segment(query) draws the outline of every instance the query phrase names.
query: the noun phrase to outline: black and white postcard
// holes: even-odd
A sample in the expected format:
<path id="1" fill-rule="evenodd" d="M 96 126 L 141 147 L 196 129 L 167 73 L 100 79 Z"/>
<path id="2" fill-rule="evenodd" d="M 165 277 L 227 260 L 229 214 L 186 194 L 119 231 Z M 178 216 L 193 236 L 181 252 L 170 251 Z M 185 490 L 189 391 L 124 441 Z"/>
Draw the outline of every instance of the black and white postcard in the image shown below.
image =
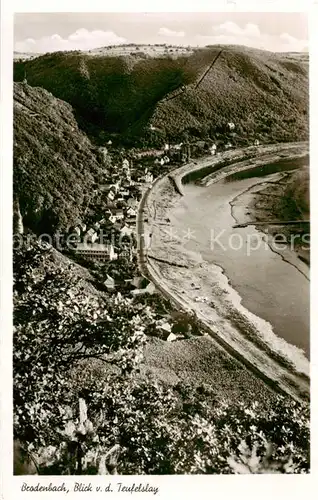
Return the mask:
<path id="1" fill-rule="evenodd" d="M 3 196 L 2 219 L 2 381 L 3 397 L 1 403 L 3 437 L 1 479 L 5 498 L 81 498 L 172 498 L 299 498 L 309 493 L 317 453 L 311 448 L 311 380 L 315 372 L 314 325 L 311 329 L 310 271 L 315 255 L 311 249 L 311 222 L 316 193 L 313 188 L 315 136 L 311 135 L 309 112 L 315 66 L 310 28 L 318 7 L 293 2 L 260 2 L 250 10 L 239 1 L 223 2 L 214 10 L 203 2 L 183 5 L 135 5 L 92 2 L 84 7 L 68 1 L 49 4 L 5 2 L 2 33 L 1 118 Z"/>

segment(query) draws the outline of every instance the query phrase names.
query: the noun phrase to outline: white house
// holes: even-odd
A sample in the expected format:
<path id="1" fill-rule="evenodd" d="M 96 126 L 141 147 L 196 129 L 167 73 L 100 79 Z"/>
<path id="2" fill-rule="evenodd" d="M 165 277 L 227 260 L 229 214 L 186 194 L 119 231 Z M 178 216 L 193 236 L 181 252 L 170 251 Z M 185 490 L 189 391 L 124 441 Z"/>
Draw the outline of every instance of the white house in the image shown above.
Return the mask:
<path id="1" fill-rule="evenodd" d="M 115 283 L 114 279 L 107 274 L 107 278 L 104 282 L 104 284 L 108 290 L 114 290 L 115 288 Z"/>
<path id="2" fill-rule="evenodd" d="M 110 190 L 107 195 L 107 198 L 111 201 L 113 201 L 115 199 L 115 195 L 113 191 Z"/>
<path id="3" fill-rule="evenodd" d="M 177 336 L 173 333 L 170 333 L 166 339 L 166 341 L 171 342 L 177 340 Z"/>
<path id="4" fill-rule="evenodd" d="M 156 289 L 155 290 L 155 286 L 151 281 L 145 288 L 132 290 L 131 293 L 133 296 L 146 294 L 147 293 L 151 295 L 155 293 Z"/>
<path id="5" fill-rule="evenodd" d="M 133 233 L 133 229 L 129 227 L 125 224 L 120 230 L 120 234 L 123 236 L 129 236 Z"/>
<path id="6" fill-rule="evenodd" d="M 108 219 L 112 224 L 113 224 L 119 220 L 120 220 L 124 219 L 124 215 L 121 209 L 117 210 L 113 210 L 111 214 Z"/>
<path id="7" fill-rule="evenodd" d="M 167 322 L 162 323 L 162 322 L 156 325 L 157 329 L 158 330 L 162 333 L 167 336 L 171 333 L 171 325 Z"/>
<path id="8" fill-rule="evenodd" d="M 136 217 L 137 213 L 137 212 L 134 208 L 130 207 L 129 207 L 127 211 L 127 215 L 131 217 Z"/>
<path id="9" fill-rule="evenodd" d="M 161 323 L 157 324 L 157 328 L 160 332 L 162 339 L 168 341 L 172 341 L 177 340 L 177 336 L 171 331 L 171 325 L 167 322 L 163 322 L 165 323 Z"/>
<path id="10" fill-rule="evenodd" d="M 86 224 L 81 222 L 81 223 L 78 224 L 78 226 L 82 232 L 85 232 L 87 227 Z"/>
<path id="11" fill-rule="evenodd" d="M 117 216 L 113 214 L 109 217 L 109 221 L 113 224 L 117 222 Z"/>
<path id="12" fill-rule="evenodd" d="M 228 122 L 228 127 L 230 130 L 234 130 L 235 128 L 235 124 L 232 122 Z"/>
<path id="13" fill-rule="evenodd" d="M 254 146 L 259 146 L 260 144 L 259 140 L 257 139 L 255 139 L 254 144 Z"/>
<path id="14" fill-rule="evenodd" d="M 164 147 L 164 151 L 169 151 L 170 148 L 169 144 L 166 143 Z"/>
<path id="15" fill-rule="evenodd" d="M 115 215 L 111 215 L 109 218 L 109 220 L 113 225 L 117 220 L 117 219 Z"/>
<path id="16" fill-rule="evenodd" d="M 111 185 L 111 189 L 112 189 L 116 192 L 114 193 L 118 193 L 118 192 L 120 188 L 120 183 L 118 180 L 117 182 Z"/>
<path id="17" fill-rule="evenodd" d="M 154 283 L 150 282 L 147 286 L 145 290 L 147 292 L 145 293 L 151 294 L 151 295 L 155 293 L 156 289 Z"/>
<path id="18" fill-rule="evenodd" d="M 114 247 L 111 243 L 109 246 L 109 260 L 116 260 L 118 258 L 118 254 L 115 252 Z"/>
<path id="19" fill-rule="evenodd" d="M 91 229 L 89 229 L 84 238 L 87 243 L 95 243 L 96 239 L 97 241 L 98 236 L 96 232 L 92 227 Z"/>
<path id="20" fill-rule="evenodd" d="M 119 194 L 124 197 L 128 197 L 130 194 L 129 190 L 128 190 L 123 189 L 119 191 Z"/>
<path id="21" fill-rule="evenodd" d="M 124 215 L 123 210 L 122 208 L 116 208 L 111 212 L 116 216 L 117 220 L 119 220 L 124 219 Z"/>
<path id="22" fill-rule="evenodd" d="M 145 182 L 151 184 L 153 181 L 153 174 L 149 172 L 145 175 Z"/>

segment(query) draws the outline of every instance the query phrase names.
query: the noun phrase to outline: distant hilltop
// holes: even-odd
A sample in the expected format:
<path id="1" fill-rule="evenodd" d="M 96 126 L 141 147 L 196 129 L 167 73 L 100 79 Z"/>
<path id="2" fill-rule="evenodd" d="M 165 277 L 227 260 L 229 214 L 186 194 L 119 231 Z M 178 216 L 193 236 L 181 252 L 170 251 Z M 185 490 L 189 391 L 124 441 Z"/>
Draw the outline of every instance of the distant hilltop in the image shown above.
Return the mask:
<path id="1" fill-rule="evenodd" d="M 23 60 L 21 61 L 33 59 L 42 55 L 44 54 L 34 53 L 28 53 L 18 52 L 14 51 L 13 57 L 14 61 Z"/>
<path id="2" fill-rule="evenodd" d="M 43 87 L 58 98 L 71 104 L 81 129 L 85 131 L 94 142 L 102 146 L 110 139 L 129 147 L 162 146 L 166 141 L 173 142 L 210 139 L 217 142 L 221 136 L 235 146 L 257 139 L 263 142 L 289 142 L 308 139 L 308 53 L 276 53 L 234 45 L 216 45 L 203 48 L 180 47 L 165 45 L 124 45 L 97 49 L 86 53 L 78 51 L 49 53 L 38 57 L 15 61 L 14 68 L 14 80 L 18 82 L 26 80 L 31 87 Z M 230 138 L 225 137 L 228 122 L 235 123 L 235 131 Z M 221 53 L 212 69 L 208 69 L 222 49 Z"/>
<path id="3" fill-rule="evenodd" d="M 135 53 L 142 53 L 146 56 L 153 57 L 161 57 L 165 55 L 169 55 L 175 57 L 179 57 L 183 55 L 189 55 L 194 52 L 195 48 L 190 46 L 180 46 L 164 44 L 148 45 L 150 44 L 124 44 L 122 45 L 117 45 L 97 48 L 85 52 L 85 54 L 92 55 L 104 55 L 119 56 L 132 55 Z"/>
<path id="4" fill-rule="evenodd" d="M 164 55 L 169 55 L 173 57 L 178 57 L 191 54 L 195 49 L 195 47 L 187 46 L 180 46 L 164 44 L 157 44 L 153 45 L 147 44 L 123 44 L 119 45 L 100 47 L 84 51 L 78 51 L 85 55 L 94 56 L 134 56 L 142 53 L 146 57 L 161 57 Z M 14 60 L 25 60 L 32 59 L 45 55 L 38 53 L 24 53 L 14 51 Z M 76 51 L 68 51 L 71 52 L 78 52 Z"/>
<path id="5" fill-rule="evenodd" d="M 129 44 L 124 44 L 100 47 L 84 51 L 78 51 L 85 55 L 96 56 L 122 56 L 137 55 L 142 53 L 146 57 L 161 57 L 168 54 L 171 57 L 177 57 L 189 55 L 200 49 L 212 47 L 212 46 L 201 47 L 197 46 L 190 46 L 166 44 L 141 44 L 131 43 Z M 275 54 L 291 59 L 295 59 L 309 62 L 309 56 L 308 52 L 286 52 Z M 14 51 L 14 60 L 25 60 L 32 59 L 45 55 L 40 53 L 26 53 Z M 248 50 L 258 50 L 256 49 L 250 49 L 249 47 L 239 46 L 243 49 Z M 230 48 L 239 47 L 234 45 L 226 45 Z"/>

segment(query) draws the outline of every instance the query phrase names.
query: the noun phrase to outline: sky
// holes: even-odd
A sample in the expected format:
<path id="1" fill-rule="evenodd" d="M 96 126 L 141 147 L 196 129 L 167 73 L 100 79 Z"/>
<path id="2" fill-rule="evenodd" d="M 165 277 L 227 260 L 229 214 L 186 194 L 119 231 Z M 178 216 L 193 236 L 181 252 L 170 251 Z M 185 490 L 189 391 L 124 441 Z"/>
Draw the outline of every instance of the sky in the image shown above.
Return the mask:
<path id="1" fill-rule="evenodd" d="M 42 53 L 64 50 L 87 50 L 99 47 L 128 43 L 147 44 L 163 44 L 201 46 L 217 43 L 246 45 L 252 47 L 279 52 L 308 50 L 308 30 L 306 14 L 285 12 L 277 13 L 214 12 L 182 13 L 136 12 L 132 13 L 23 13 L 15 14 L 14 29 L 15 51 Z"/>

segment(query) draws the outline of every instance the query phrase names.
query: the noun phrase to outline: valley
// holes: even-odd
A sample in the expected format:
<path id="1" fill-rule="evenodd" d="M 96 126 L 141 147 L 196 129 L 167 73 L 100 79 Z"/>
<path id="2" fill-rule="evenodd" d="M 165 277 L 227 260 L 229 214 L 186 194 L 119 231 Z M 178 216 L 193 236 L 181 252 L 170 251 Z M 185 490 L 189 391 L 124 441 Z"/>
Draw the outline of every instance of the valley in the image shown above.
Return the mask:
<path id="1" fill-rule="evenodd" d="M 308 59 L 305 54 L 275 53 L 236 45 L 197 47 L 125 45 L 82 51 L 59 52 L 29 57 L 17 54 L 14 63 L 14 166 L 13 170 L 14 254 L 14 357 L 15 439 L 34 455 L 40 474 L 97 474 L 106 468 L 128 474 L 233 473 L 228 458 L 235 455 L 242 421 L 246 437 L 265 428 L 268 442 L 278 442 L 273 461 L 285 465 L 283 449 L 297 445 L 296 472 L 308 470 L 309 353 L 308 310 L 309 248 L 289 248 L 295 228 L 284 229 L 288 248 L 275 254 L 272 240 L 263 248 L 248 255 L 244 249 L 210 247 L 211 229 L 246 241 L 256 234 L 262 242 L 268 226 L 257 227 L 265 220 L 309 221 L 308 124 Z M 210 427 L 215 435 L 215 449 L 209 436 L 201 443 L 201 436 Z M 276 432 L 277 425 L 289 429 L 293 439 Z M 229 424 L 232 437 L 227 445 L 223 439 Z M 271 239 L 276 237 L 278 229 L 268 223 Z M 115 470 L 104 456 L 115 456 Z M 301 312 L 297 315 L 292 306 L 296 301 Z M 204 458 L 197 460 L 198 445 Z M 268 444 L 260 443 L 260 455 Z"/>

